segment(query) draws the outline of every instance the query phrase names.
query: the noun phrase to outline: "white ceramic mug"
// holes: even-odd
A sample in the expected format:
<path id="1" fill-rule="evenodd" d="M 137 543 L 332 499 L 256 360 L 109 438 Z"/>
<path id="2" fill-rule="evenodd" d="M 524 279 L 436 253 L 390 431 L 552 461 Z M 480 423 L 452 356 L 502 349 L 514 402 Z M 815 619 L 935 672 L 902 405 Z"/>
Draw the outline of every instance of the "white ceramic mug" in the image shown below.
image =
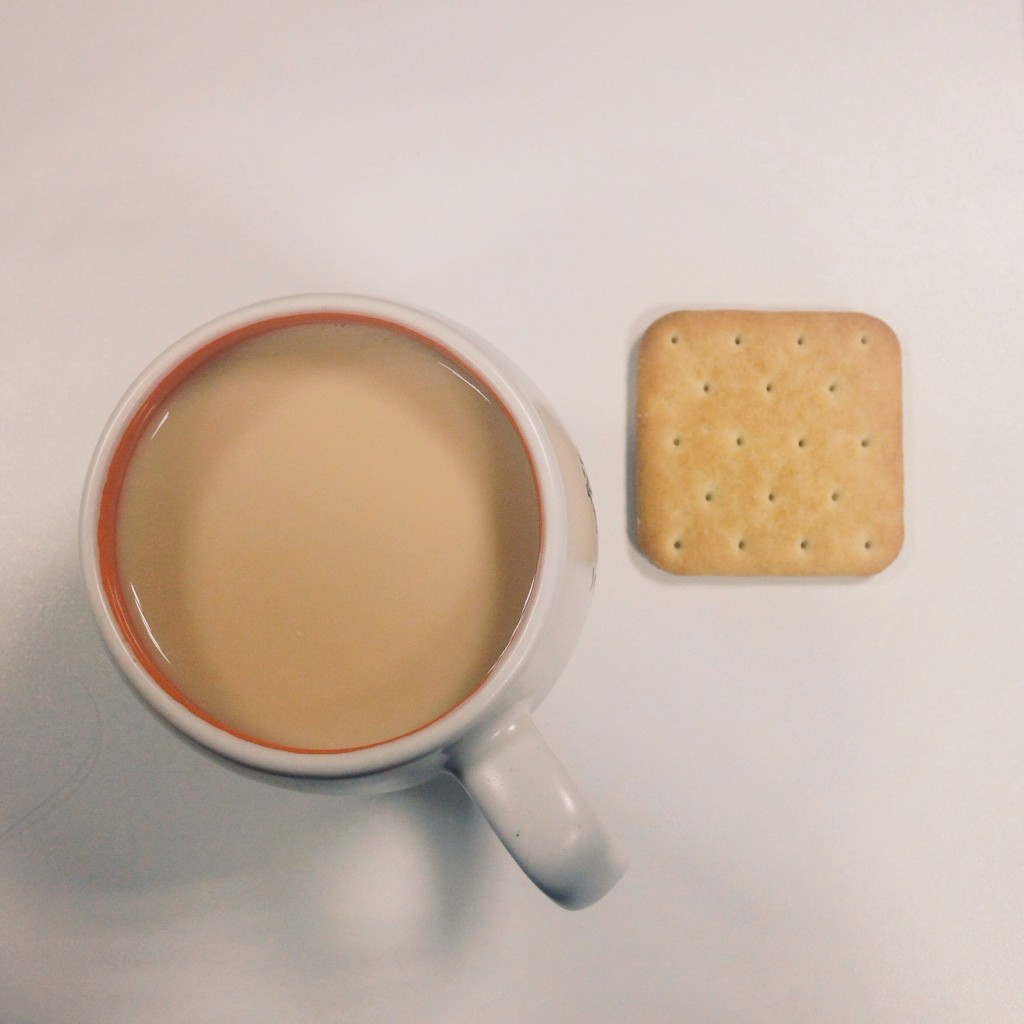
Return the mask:
<path id="1" fill-rule="evenodd" d="M 561 425 L 529 382 L 493 349 L 460 327 L 395 303 L 365 297 L 314 295 L 274 300 L 236 311 L 190 333 L 157 358 L 138 378 L 119 403 L 100 440 L 88 472 L 81 511 L 81 550 L 86 587 L 104 640 L 121 669 L 145 701 L 179 731 L 214 752 L 250 768 L 300 779 L 347 780 L 352 787 L 399 790 L 447 770 L 461 781 L 516 861 L 533 881 L 556 902 L 571 909 L 587 906 L 609 891 L 625 870 L 623 852 L 539 733 L 530 716 L 565 666 L 583 623 L 595 577 L 597 538 L 594 511 L 581 460 Z M 397 739 L 342 753 L 295 752 L 243 738 L 190 709 L 146 669 L 129 625 L 115 613 L 113 533 L 101 523 L 117 500 L 110 483 L 112 462 L 125 459 L 125 431 L 161 387 L 182 377 L 210 351 L 219 351 L 230 337 L 246 337 L 261 327 L 308 315 L 368 320 L 429 341 L 473 371 L 500 399 L 520 434 L 537 482 L 543 540 L 534 584 L 519 629 L 491 672 L 470 696 L 439 719 Z"/>

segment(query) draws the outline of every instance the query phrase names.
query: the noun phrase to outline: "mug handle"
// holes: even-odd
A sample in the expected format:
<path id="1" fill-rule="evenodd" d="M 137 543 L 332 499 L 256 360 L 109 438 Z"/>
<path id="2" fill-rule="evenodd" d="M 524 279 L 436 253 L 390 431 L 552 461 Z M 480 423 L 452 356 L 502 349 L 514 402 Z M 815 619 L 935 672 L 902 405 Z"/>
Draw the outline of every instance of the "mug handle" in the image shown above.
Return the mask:
<path id="1" fill-rule="evenodd" d="M 511 855 L 529 877 L 547 896 L 566 909 L 581 909 L 593 903 L 610 891 L 625 871 L 627 860 L 622 848 L 586 800 L 576 783 L 545 741 L 527 711 L 522 710 L 497 725 L 470 735 L 451 749 L 447 768 L 463 785 Z"/>

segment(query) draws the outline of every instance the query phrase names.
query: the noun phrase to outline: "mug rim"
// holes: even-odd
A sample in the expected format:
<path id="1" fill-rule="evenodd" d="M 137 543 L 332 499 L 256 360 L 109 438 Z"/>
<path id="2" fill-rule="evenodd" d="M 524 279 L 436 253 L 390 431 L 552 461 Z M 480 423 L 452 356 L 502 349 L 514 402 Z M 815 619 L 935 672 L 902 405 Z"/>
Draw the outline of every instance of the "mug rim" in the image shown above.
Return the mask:
<path id="1" fill-rule="evenodd" d="M 366 296 L 316 293 L 266 300 L 227 313 L 189 332 L 151 361 L 118 402 L 101 435 L 87 473 L 80 516 L 80 549 L 88 597 L 108 649 L 138 694 L 165 719 L 191 739 L 238 763 L 284 775 L 338 777 L 373 774 L 441 752 L 488 717 L 534 648 L 557 593 L 565 561 L 566 536 L 564 488 L 552 443 L 538 410 L 512 365 L 480 338 L 465 329 L 426 312 L 388 300 Z M 149 670 L 140 654 L 146 648 L 137 640 L 133 641 L 107 589 L 109 571 L 100 534 L 111 514 L 107 485 L 119 457 L 126 466 L 135 446 L 122 447 L 134 423 L 182 382 L 196 367 L 232 344 L 281 325 L 272 321 L 314 322 L 338 318 L 381 324 L 436 347 L 479 378 L 494 393 L 518 433 L 532 469 L 537 495 L 541 538 L 533 584 L 522 617 L 497 662 L 464 699 L 438 717 L 401 736 L 357 748 L 321 750 L 281 747 L 242 735 L 204 713 L 183 694 L 173 695 Z M 124 466 L 113 482 L 119 488 Z"/>

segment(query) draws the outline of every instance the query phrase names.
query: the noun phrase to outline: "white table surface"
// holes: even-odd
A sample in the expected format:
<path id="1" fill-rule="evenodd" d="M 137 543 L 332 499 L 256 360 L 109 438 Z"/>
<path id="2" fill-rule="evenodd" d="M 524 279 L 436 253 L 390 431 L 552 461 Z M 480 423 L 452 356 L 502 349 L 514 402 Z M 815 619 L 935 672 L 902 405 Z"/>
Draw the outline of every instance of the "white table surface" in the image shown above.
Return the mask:
<path id="1" fill-rule="evenodd" d="M 1024 707 L 1021 579 L 1024 574 L 1024 11 L 1016 0 L 569 3 L 241 2 L 62 4 L 9 0 L 0 7 L 0 448 L 3 587 L 0 591 L 0 1019 L 6 1024 L 382 1021 L 519 1022 L 1019 1022 L 1024 1016 Z M 77 567 L 76 513 L 87 458 L 109 411 L 137 370 L 189 328 L 254 300 L 313 290 L 392 297 L 460 321 L 506 351 L 539 385 L 572 431 L 590 471 L 601 529 L 602 560 L 594 605 L 574 661 L 538 714 L 542 729 L 632 851 L 630 873 L 603 903 L 568 914 L 533 890 L 452 781 L 370 800 L 293 792 L 249 779 L 195 753 L 141 707 L 107 659 L 86 607 Z M 867 582 L 672 579 L 649 567 L 630 542 L 627 462 L 631 360 L 642 328 L 667 308 L 861 309 L 886 319 L 903 340 L 908 538 L 896 564 Z"/>

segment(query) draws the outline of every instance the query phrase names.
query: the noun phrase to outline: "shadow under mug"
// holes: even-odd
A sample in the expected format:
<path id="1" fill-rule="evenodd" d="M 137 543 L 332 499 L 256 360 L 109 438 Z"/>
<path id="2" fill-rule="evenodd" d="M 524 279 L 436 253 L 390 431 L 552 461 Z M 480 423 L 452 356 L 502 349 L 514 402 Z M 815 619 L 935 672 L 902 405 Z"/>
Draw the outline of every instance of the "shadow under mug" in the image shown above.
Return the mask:
<path id="1" fill-rule="evenodd" d="M 515 860 L 540 889 L 562 906 L 575 909 L 594 903 L 612 888 L 626 869 L 623 851 L 539 733 L 530 716 L 563 670 L 582 627 L 595 577 L 597 550 L 596 522 L 586 476 L 575 447 L 533 386 L 498 352 L 462 328 L 422 312 L 384 300 L 354 296 L 312 295 L 273 300 L 230 313 L 187 335 L 155 360 L 126 392 L 103 432 L 88 472 L 81 511 L 80 536 L 83 571 L 91 605 L 109 651 L 134 688 L 155 711 L 186 736 L 219 755 L 253 769 L 303 780 L 346 780 L 353 788 L 391 790 L 417 784 L 445 770 L 460 780 Z M 125 462 L 131 457 L 131 434 L 161 400 L 197 366 L 231 345 L 281 325 L 312 321 L 357 322 L 388 328 L 431 345 L 470 371 L 498 398 L 516 428 L 533 469 L 539 502 L 542 540 L 535 579 L 521 621 L 499 660 L 471 694 L 441 717 L 401 737 L 352 750 L 325 752 L 286 749 L 232 732 L 186 699 L 155 669 L 123 608 L 116 573 L 115 532 L 112 527 Z"/>

